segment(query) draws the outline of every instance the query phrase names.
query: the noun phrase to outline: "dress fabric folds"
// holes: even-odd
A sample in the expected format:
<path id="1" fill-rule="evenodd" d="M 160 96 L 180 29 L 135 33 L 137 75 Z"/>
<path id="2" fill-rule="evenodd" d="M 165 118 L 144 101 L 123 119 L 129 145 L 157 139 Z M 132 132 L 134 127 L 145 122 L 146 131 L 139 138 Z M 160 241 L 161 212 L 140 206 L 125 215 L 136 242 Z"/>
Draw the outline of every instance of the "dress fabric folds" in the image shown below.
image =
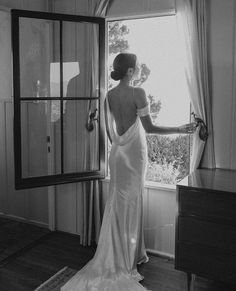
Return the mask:
<path id="1" fill-rule="evenodd" d="M 61 289 L 63 291 L 70 291 L 74 290 L 81 291 L 141 291 L 148 290 L 139 283 L 143 278 L 137 271 L 137 264 L 147 262 L 148 258 L 145 250 L 143 232 L 143 200 L 144 182 L 147 154 L 146 136 L 139 117 L 147 113 L 147 108 L 138 112 L 135 123 L 121 136 L 117 134 L 114 119 L 110 111 L 108 100 L 106 97 L 106 103 L 108 119 L 108 128 L 112 141 L 112 146 L 109 159 L 110 175 L 109 196 L 105 208 L 100 235 L 96 252 L 92 260 L 83 268 L 74 275 Z"/>

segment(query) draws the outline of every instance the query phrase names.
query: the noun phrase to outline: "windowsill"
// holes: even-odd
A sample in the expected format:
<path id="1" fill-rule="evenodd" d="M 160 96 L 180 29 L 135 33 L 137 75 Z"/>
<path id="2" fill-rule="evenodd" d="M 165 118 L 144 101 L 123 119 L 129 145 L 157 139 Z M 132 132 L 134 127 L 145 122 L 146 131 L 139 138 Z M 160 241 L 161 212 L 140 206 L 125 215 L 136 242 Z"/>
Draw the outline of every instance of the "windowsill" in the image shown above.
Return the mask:
<path id="1" fill-rule="evenodd" d="M 176 190 L 176 185 L 163 184 L 161 183 L 150 181 L 145 181 L 145 187 L 151 189 L 158 189 L 162 190 L 171 191 L 175 192 Z"/>
<path id="2" fill-rule="evenodd" d="M 145 181 L 145 186 L 143 187 L 150 189 L 162 190 L 170 192 L 170 191 L 172 192 L 176 192 L 176 185 L 161 184 L 161 183 L 150 181 Z M 110 182 L 110 177 L 108 176 L 106 177 L 104 177 L 106 178 L 102 180 L 103 182 L 108 183 Z"/>

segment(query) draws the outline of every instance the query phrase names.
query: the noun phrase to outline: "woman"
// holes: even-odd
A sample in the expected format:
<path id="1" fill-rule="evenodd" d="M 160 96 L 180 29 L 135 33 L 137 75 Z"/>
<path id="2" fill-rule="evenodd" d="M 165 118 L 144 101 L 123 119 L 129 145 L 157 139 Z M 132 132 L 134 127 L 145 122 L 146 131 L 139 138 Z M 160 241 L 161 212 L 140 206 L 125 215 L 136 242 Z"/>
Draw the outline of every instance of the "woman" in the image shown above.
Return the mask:
<path id="1" fill-rule="evenodd" d="M 147 152 L 145 132 L 155 134 L 193 133 L 197 125 L 193 124 L 189 124 L 178 127 L 160 127 L 153 125 L 149 113 L 149 108 L 144 89 L 131 87 L 130 83 L 136 72 L 136 56 L 133 54 L 127 54 L 121 53 L 115 59 L 113 65 L 114 70 L 110 76 L 115 80 L 120 81 L 116 87 L 108 92 L 105 104 L 108 135 L 112 143 L 112 147 L 109 160 L 110 174 L 109 198 L 106 204 L 100 236 L 96 252 L 94 258 L 65 285 L 61 290 L 96 291 L 140 291 L 147 290 L 138 282 L 144 279 L 137 271 L 137 265 L 148 262 L 148 258 L 144 247 L 143 230 L 143 194 Z"/>

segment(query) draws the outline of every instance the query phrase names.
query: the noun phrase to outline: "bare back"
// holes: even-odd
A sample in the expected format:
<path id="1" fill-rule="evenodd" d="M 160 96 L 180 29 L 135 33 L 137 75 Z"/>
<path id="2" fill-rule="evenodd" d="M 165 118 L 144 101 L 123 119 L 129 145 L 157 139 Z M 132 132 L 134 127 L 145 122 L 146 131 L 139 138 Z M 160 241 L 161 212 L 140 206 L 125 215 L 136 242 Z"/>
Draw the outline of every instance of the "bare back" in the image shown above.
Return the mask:
<path id="1" fill-rule="evenodd" d="M 116 128 L 118 135 L 122 135 L 135 123 L 137 116 L 136 111 L 137 113 L 137 107 L 135 103 L 134 97 L 134 93 L 135 89 L 133 87 L 127 86 L 119 86 L 118 84 L 118 86 L 108 92 L 108 97 L 110 109 L 112 114 L 113 114 L 116 124 Z"/>

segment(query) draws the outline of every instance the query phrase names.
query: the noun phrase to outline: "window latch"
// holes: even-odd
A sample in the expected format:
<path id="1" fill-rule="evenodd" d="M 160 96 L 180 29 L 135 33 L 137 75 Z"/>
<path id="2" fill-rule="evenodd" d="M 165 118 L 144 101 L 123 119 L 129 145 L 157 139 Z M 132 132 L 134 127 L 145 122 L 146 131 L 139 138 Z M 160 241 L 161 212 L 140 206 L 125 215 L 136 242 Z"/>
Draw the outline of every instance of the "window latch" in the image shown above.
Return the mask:
<path id="1" fill-rule="evenodd" d="M 200 127 L 199 132 L 199 138 L 204 141 L 206 141 L 208 137 L 208 135 L 209 135 L 207 126 L 203 120 L 201 118 L 197 117 L 195 113 L 194 112 L 190 113 L 192 114 L 195 122 L 197 122 L 197 126 L 199 126 Z"/>
<path id="2" fill-rule="evenodd" d="M 88 118 L 86 125 L 86 129 L 90 132 L 93 131 L 94 127 L 95 120 L 96 121 L 98 120 L 97 115 L 97 113 L 98 109 L 96 108 L 93 112 L 89 111 Z"/>

